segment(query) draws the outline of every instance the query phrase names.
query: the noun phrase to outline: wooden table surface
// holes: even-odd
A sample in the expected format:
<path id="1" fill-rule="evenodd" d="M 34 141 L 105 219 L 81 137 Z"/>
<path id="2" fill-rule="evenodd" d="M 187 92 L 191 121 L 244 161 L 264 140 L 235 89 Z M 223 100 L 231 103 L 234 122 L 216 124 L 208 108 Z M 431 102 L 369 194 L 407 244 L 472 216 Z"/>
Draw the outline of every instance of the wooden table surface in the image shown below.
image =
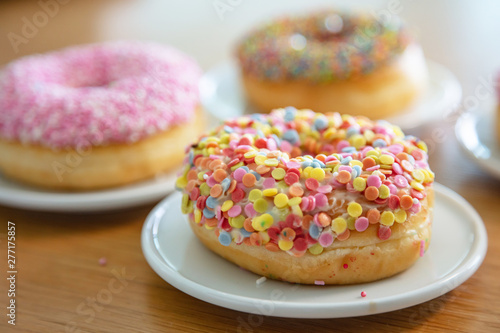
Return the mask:
<path id="1" fill-rule="evenodd" d="M 390 313 L 354 318 L 314 320 L 277 318 L 250 315 L 212 305 L 196 299 L 174 288 L 164 281 L 148 266 L 141 251 L 140 234 L 146 216 L 155 204 L 120 211 L 97 214 L 64 214 L 28 211 L 0 206 L 0 243 L 3 251 L 7 252 L 7 225 L 9 220 L 16 224 L 16 263 L 18 273 L 16 283 L 16 327 L 9 325 L 5 316 L 7 303 L 7 259 L 5 253 L 0 261 L 0 315 L 0 332 L 313 332 L 334 331 L 338 332 L 369 331 L 391 332 L 398 331 L 432 332 L 439 331 L 466 332 L 500 332 L 500 244 L 497 240 L 500 235 L 500 181 L 483 173 L 461 153 L 453 134 L 453 122 L 443 121 L 415 132 L 433 146 L 430 163 L 436 174 L 437 181 L 458 192 L 475 207 L 483 219 L 489 236 L 488 253 L 481 267 L 468 281 L 447 294 L 422 304 Z M 33 6 L 25 8 L 25 3 L 8 2 L 0 12 L 0 22 L 5 23 L 8 19 L 19 30 L 18 18 L 25 12 L 33 12 Z M 62 45 L 68 41 L 53 37 L 55 20 L 27 46 L 40 50 L 53 47 L 41 41 L 56 41 Z M 1 63 L 29 51 L 23 48 L 19 54 L 2 53 Z M 79 33 L 82 37 L 71 41 L 87 42 L 96 38 Z M 107 265 L 98 264 L 101 257 L 107 258 Z M 83 32 L 84 20 L 75 23 Z M 65 14 L 56 19 L 68 23 Z M 75 5 L 75 16 L 82 11 Z"/>

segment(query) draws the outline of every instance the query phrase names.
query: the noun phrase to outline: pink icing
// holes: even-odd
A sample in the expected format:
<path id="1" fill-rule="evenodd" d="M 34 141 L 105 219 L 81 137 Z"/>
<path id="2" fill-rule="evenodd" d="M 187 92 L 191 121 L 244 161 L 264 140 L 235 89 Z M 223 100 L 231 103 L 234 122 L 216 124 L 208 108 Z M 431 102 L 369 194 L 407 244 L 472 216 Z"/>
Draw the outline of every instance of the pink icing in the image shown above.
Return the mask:
<path id="1" fill-rule="evenodd" d="M 195 107 L 199 103 L 198 84 L 201 71 L 193 59 L 173 48 L 154 43 L 138 42 L 111 42 L 76 47 L 46 54 L 25 57 L 11 63 L 0 73 L 0 135 L 3 139 L 58 148 L 98 145 L 135 142 L 143 138 L 166 130 L 174 125 L 186 122 L 194 116 Z"/>

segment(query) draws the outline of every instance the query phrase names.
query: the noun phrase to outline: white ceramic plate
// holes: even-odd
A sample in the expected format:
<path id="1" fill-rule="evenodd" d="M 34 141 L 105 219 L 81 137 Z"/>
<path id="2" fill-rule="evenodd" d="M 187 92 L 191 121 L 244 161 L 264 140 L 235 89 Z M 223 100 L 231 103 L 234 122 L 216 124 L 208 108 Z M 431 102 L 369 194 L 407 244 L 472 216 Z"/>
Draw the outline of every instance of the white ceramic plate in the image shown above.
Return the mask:
<path id="1" fill-rule="evenodd" d="M 500 147 L 497 141 L 496 125 L 495 102 L 490 100 L 482 104 L 480 109 L 464 113 L 457 122 L 455 128 L 455 133 L 460 144 L 469 157 L 485 171 L 500 179 Z"/>
<path id="2" fill-rule="evenodd" d="M 457 106 L 461 99 L 462 93 L 461 87 L 457 79 L 448 69 L 437 63 L 427 60 L 429 75 L 427 90 L 412 107 L 404 111 L 400 115 L 392 117 L 386 120 L 398 125 L 404 130 L 417 127 L 436 118 Z M 259 112 L 253 109 L 246 102 L 240 81 L 238 68 L 235 62 L 228 62 L 220 65 L 207 72 L 200 81 L 201 101 L 206 110 L 220 120 L 239 116 L 245 113 Z"/>
<path id="3" fill-rule="evenodd" d="M 361 316 L 391 311 L 415 305 L 437 297 L 455 288 L 468 279 L 477 269 L 483 261 L 487 247 L 487 234 L 481 219 L 477 213 L 462 197 L 440 184 L 435 184 L 436 199 L 432 241 L 427 253 L 408 270 L 395 276 L 376 282 L 347 286 L 308 286 L 268 280 L 258 286 L 256 282 L 259 276 L 241 269 L 209 251 L 200 243 L 192 232 L 187 221 L 180 211 L 181 194 L 175 193 L 164 200 L 149 214 L 142 231 L 142 249 L 149 264 L 163 279 L 183 292 L 210 303 L 235 310 L 271 316 L 303 318 L 331 318 Z M 360 297 L 361 290 L 368 294 L 365 298 Z"/>
<path id="4" fill-rule="evenodd" d="M 78 193 L 51 191 L 23 185 L 7 179 L 0 173 L 0 204 L 20 208 L 48 211 L 69 212 L 92 212 L 109 210 L 135 206 L 156 201 L 161 199 L 174 190 L 176 176 L 175 172 L 160 176 L 154 179 L 126 186 L 103 190 Z"/>

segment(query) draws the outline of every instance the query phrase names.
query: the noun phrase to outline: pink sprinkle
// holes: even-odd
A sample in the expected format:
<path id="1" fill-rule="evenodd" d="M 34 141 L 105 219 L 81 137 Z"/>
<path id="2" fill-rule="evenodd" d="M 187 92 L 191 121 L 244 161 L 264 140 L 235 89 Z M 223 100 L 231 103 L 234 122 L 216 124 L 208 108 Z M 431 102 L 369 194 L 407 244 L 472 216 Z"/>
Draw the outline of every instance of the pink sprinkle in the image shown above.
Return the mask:
<path id="1" fill-rule="evenodd" d="M 390 152 L 395 155 L 404 151 L 404 146 L 400 144 L 393 144 L 388 147 L 389 152 Z"/>
<path id="2" fill-rule="evenodd" d="M 275 187 L 275 179 L 271 177 L 264 179 L 263 185 L 264 189 L 272 188 Z"/>
<path id="3" fill-rule="evenodd" d="M 254 208 L 252 203 L 248 203 L 245 207 L 244 210 L 247 216 L 250 217 L 254 217 L 256 216 L 256 212 Z"/>
<path id="4" fill-rule="evenodd" d="M 292 169 L 290 168 L 295 168 L 297 169 L 301 167 L 301 164 L 297 162 L 290 161 L 286 163 L 287 168 Z"/>
<path id="5" fill-rule="evenodd" d="M 420 202 L 416 202 L 418 203 L 414 203 L 412 207 L 408 210 L 412 213 L 416 214 L 420 211 L 421 207 L 421 206 Z"/>
<path id="6" fill-rule="evenodd" d="M 325 194 L 321 193 L 319 193 L 314 196 L 316 205 L 316 207 L 320 207 L 320 208 L 325 206 L 328 204 L 328 200 Z"/>
<path id="7" fill-rule="evenodd" d="M 322 247 L 326 247 L 330 246 L 333 242 L 333 235 L 330 233 L 322 233 L 318 240 L 320 244 Z"/>
<path id="8" fill-rule="evenodd" d="M 320 193 L 331 193 L 332 191 L 332 186 L 328 185 L 325 185 L 318 187 L 316 191 Z"/>
<path id="9" fill-rule="evenodd" d="M 400 188 L 406 188 L 408 185 L 408 181 L 405 177 L 401 175 L 397 175 L 396 177 L 395 175 L 394 181 L 395 185 Z"/>
<path id="10" fill-rule="evenodd" d="M 236 205 L 229 209 L 228 211 L 228 215 L 231 217 L 236 217 L 240 215 L 242 211 L 242 210 L 241 206 L 237 205 Z"/>
<path id="11" fill-rule="evenodd" d="M 206 182 L 209 187 L 213 187 L 216 183 L 217 185 L 217 181 L 214 178 L 213 176 L 210 176 L 207 180 Z"/>
<path id="12" fill-rule="evenodd" d="M 337 147 L 337 151 L 342 151 L 342 149 L 350 146 L 349 142 L 345 140 L 342 140 L 338 142 Z"/>
<path id="13" fill-rule="evenodd" d="M 359 217 L 355 222 L 355 229 L 359 232 L 365 231 L 368 228 L 369 224 L 369 220 L 365 217 Z"/>
<path id="14" fill-rule="evenodd" d="M 395 173 L 399 175 L 403 174 L 403 170 L 400 165 L 400 164 L 395 162 L 395 163 L 392 164 L 392 168 Z"/>
<path id="15" fill-rule="evenodd" d="M 281 143 L 280 150 L 284 152 L 289 153 L 292 151 L 292 146 L 288 141 L 284 140 Z"/>
<path id="16" fill-rule="evenodd" d="M 382 182 L 379 176 L 375 175 L 370 175 L 367 179 L 367 185 L 370 186 L 374 186 L 378 188 L 382 185 Z"/>
<path id="17" fill-rule="evenodd" d="M 420 245 L 420 257 L 423 257 L 425 249 L 425 241 L 423 240 L 421 240 Z"/>
<path id="18" fill-rule="evenodd" d="M 368 171 L 374 171 L 379 169 L 380 167 L 380 165 L 376 165 L 372 167 L 365 169 Z"/>
<path id="19" fill-rule="evenodd" d="M 303 211 L 307 210 L 307 209 L 309 205 L 309 197 L 303 197 L 301 202 L 300 207 Z"/>
<path id="20" fill-rule="evenodd" d="M 361 297 L 366 297 L 366 295 L 367 295 L 365 291 L 362 291 L 361 293 Z"/>
<path id="21" fill-rule="evenodd" d="M 247 173 L 245 169 L 243 168 L 239 168 L 235 170 L 233 174 L 233 178 L 238 182 L 242 182 L 242 180 L 243 176 Z"/>
<path id="22" fill-rule="evenodd" d="M 395 185 L 391 183 L 392 184 L 386 185 L 389 187 L 390 193 L 391 194 L 395 194 L 393 195 L 397 194 L 398 190 L 396 186 Z"/>
<path id="23" fill-rule="evenodd" d="M 269 138 L 267 142 L 267 146 L 269 150 L 273 151 L 277 149 L 277 145 L 275 140 L 273 138 Z"/>
<path id="24" fill-rule="evenodd" d="M 343 264 L 343 268 L 346 269 L 348 268 L 348 264 Z"/>
<path id="25" fill-rule="evenodd" d="M 325 285 L 325 282 L 322 280 L 315 280 L 315 285 Z"/>
<path id="26" fill-rule="evenodd" d="M 385 226 L 380 226 L 378 232 L 378 237 L 382 240 L 386 240 L 390 238 L 392 232 L 390 228 Z"/>
<path id="27" fill-rule="evenodd" d="M 98 262 L 100 266 L 101 265 L 102 266 L 106 266 L 107 262 L 107 259 L 105 257 L 101 257 Z"/>
<path id="28" fill-rule="evenodd" d="M 344 170 L 349 172 L 350 173 L 352 172 L 352 168 L 349 166 L 345 165 L 341 165 L 340 167 L 339 165 L 338 171 L 342 171 Z"/>

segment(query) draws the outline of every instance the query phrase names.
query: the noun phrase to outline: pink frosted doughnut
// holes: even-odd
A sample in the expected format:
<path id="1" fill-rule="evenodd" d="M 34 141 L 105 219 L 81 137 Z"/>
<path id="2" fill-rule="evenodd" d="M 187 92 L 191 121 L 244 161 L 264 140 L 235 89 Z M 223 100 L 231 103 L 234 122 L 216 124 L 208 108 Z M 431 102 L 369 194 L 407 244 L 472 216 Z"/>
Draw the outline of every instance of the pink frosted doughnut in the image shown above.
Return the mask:
<path id="1" fill-rule="evenodd" d="M 166 130 L 175 125 L 185 123 L 193 117 L 195 108 L 198 103 L 198 81 L 202 71 L 194 60 L 177 50 L 160 44 L 139 42 L 114 42 L 69 48 L 46 54 L 25 57 L 11 63 L 0 73 L 0 138 L 54 148 L 76 147 L 90 143 L 99 145 L 134 142 L 146 137 Z"/>
<path id="2" fill-rule="evenodd" d="M 194 60 L 177 50 L 160 44 L 140 42 L 112 42 L 70 48 L 46 54 L 25 57 L 9 64 L 0 73 L 0 166 L 0 170 L 5 176 L 33 185 L 60 189 L 83 190 L 122 185 L 152 177 L 160 173 L 178 168 L 184 157 L 184 147 L 192 141 L 204 126 L 199 105 L 198 82 L 202 72 Z"/>

